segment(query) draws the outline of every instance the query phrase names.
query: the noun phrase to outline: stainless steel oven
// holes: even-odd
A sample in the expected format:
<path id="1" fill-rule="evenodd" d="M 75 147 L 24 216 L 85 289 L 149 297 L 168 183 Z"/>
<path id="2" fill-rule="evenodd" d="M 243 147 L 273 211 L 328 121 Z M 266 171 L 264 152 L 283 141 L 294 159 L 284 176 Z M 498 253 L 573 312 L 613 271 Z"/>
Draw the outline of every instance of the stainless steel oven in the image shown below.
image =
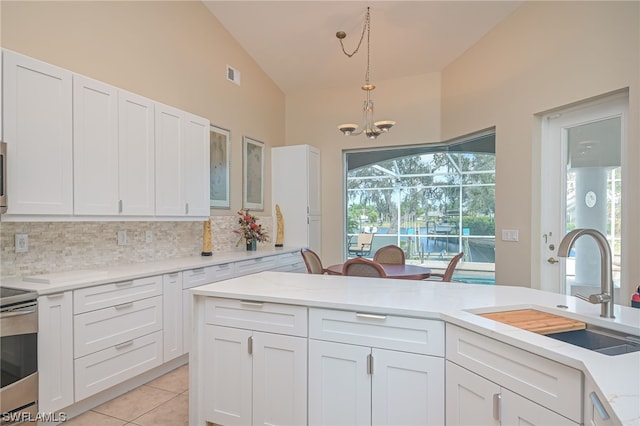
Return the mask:
<path id="1" fill-rule="evenodd" d="M 38 319 L 37 312 L 37 293 L 4 287 L 0 287 L 0 367 L 0 409 L 1 413 L 0 424 L 5 425 L 26 422 L 36 418 L 37 412 L 38 389 L 37 348 Z"/>
<path id="2" fill-rule="evenodd" d="M 7 148 L 6 143 L 0 141 L 0 213 L 6 213 L 8 204 L 7 193 Z"/>

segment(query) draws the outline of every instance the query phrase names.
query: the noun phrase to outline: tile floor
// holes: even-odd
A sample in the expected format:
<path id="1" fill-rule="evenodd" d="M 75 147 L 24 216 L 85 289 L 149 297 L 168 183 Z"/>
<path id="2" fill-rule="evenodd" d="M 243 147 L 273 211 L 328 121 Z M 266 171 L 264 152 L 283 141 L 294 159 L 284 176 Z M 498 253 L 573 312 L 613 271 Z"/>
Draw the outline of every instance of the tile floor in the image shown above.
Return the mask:
<path id="1" fill-rule="evenodd" d="M 173 426 L 188 425 L 188 363 L 144 385 L 132 390 L 89 411 L 66 422 L 64 426 L 155 426 Z"/>

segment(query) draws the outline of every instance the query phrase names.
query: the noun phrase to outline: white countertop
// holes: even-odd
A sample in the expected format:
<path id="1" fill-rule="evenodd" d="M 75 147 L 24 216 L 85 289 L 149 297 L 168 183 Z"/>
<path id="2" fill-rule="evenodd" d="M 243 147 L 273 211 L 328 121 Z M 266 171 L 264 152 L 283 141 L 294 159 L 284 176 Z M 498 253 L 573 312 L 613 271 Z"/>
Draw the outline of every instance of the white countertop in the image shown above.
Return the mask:
<path id="1" fill-rule="evenodd" d="M 280 248 L 268 247 L 261 247 L 256 251 L 237 250 L 233 252 L 215 253 L 211 256 L 196 256 L 163 260 L 159 261 L 121 265 L 117 265 L 96 269 L 85 269 L 51 273 L 26 277 L 3 278 L 0 282 L 0 286 L 36 291 L 40 296 L 85 287 L 133 279 L 222 264 L 299 251 L 301 248 L 289 247 Z"/>
<path id="2" fill-rule="evenodd" d="M 598 353 L 481 317 L 477 313 L 525 309 L 534 309 L 563 316 L 630 334 L 640 336 L 640 309 L 615 305 L 615 319 L 600 318 L 600 307 L 573 297 L 526 288 L 516 287 L 453 283 L 299 274 L 275 272 L 264 272 L 193 288 L 194 295 L 219 297 L 378 313 L 426 318 L 441 319 L 583 371 L 587 380 L 593 381 L 606 401 L 605 405 L 614 412 L 622 424 L 640 425 L 640 352 L 611 356 Z"/>

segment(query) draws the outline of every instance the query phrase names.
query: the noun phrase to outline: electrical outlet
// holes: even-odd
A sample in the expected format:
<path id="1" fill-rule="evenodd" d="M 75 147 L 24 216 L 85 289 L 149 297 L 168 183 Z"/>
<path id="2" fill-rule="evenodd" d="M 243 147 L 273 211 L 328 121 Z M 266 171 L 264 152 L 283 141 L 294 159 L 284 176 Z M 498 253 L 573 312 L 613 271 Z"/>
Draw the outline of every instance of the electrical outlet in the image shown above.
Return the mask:
<path id="1" fill-rule="evenodd" d="M 117 234 L 117 242 L 118 246 L 122 246 L 127 245 L 127 237 L 126 230 L 119 230 Z"/>
<path id="2" fill-rule="evenodd" d="M 148 229 L 145 233 L 145 240 L 148 244 L 153 242 L 153 232 L 149 230 Z"/>
<path id="3" fill-rule="evenodd" d="M 15 234 L 15 252 L 18 253 L 24 253 L 28 252 L 28 234 Z"/>

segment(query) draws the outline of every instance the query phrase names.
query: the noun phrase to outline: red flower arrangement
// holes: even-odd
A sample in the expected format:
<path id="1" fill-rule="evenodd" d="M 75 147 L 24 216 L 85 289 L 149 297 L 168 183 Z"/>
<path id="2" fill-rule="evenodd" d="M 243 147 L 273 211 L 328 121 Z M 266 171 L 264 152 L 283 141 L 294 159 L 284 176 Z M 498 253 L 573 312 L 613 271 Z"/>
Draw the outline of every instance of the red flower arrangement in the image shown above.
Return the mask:
<path id="1" fill-rule="evenodd" d="M 241 236 L 236 245 L 240 245 L 243 239 L 248 243 L 250 243 L 254 240 L 258 242 L 264 242 L 268 241 L 268 235 L 267 231 L 263 229 L 261 225 L 256 222 L 260 219 L 258 217 L 250 213 L 248 209 L 239 211 L 236 213 L 240 216 L 238 222 L 241 228 L 233 231 Z"/>

